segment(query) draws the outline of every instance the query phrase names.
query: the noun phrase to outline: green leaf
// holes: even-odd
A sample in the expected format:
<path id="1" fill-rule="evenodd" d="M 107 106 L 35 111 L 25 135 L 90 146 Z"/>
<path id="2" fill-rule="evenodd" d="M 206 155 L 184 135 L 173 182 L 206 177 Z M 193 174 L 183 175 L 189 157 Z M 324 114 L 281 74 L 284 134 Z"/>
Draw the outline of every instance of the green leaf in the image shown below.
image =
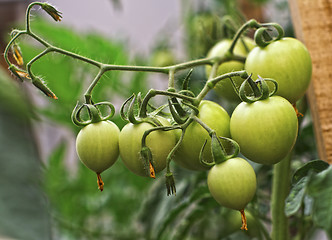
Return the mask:
<path id="1" fill-rule="evenodd" d="M 300 168 L 294 173 L 292 182 L 294 183 L 286 200 L 285 211 L 286 216 L 291 216 L 295 214 L 299 210 L 303 203 L 304 198 L 307 193 L 308 185 L 315 173 L 318 173 L 323 171 L 330 166 L 329 164 L 321 160 L 315 160 L 307 163 Z"/>
<path id="2" fill-rule="evenodd" d="M 306 193 L 307 186 L 309 179 L 310 178 L 306 176 L 306 177 L 301 178 L 292 188 L 286 200 L 285 211 L 286 216 L 288 217 L 293 215 L 299 210 L 301 206 Z"/>
<path id="3" fill-rule="evenodd" d="M 315 225 L 322 228 L 326 230 L 331 234 L 332 230 L 332 165 L 330 167 L 314 176 L 312 178 L 308 186 L 308 194 L 312 197 L 314 201 L 313 206 L 313 220 Z"/>
<path id="4" fill-rule="evenodd" d="M 42 175 L 41 164 L 30 127 L 29 122 L 26 118 L 24 120 L 8 113 L 4 114 L 2 106 L 0 109 L 0 197 L 0 236 L 4 236 L 15 239 L 22 239 L 29 240 L 44 239 L 46 240 L 51 238 L 50 219 L 48 212 L 47 201 L 40 185 Z"/>
<path id="5" fill-rule="evenodd" d="M 313 172 L 318 173 L 328 168 L 329 166 L 330 165 L 326 162 L 321 160 L 314 160 L 307 163 L 303 166 L 301 168 L 297 169 L 293 176 L 292 182 L 295 183 L 296 183 L 309 174 L 309 172 Z"/>

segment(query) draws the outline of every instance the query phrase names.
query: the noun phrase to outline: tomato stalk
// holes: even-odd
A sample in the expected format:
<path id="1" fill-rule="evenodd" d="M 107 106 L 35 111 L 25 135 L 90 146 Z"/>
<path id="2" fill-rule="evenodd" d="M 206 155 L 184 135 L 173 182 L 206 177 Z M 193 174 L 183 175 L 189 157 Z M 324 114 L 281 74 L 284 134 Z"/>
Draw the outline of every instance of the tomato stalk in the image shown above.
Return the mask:
<path id="1" fill-rule="evenodd" d="M 244 209 L 243 209 L 241 210 L 240 211 L 241 215 L 241 219 L 242 223 L 241 230 L 248 230 L 247 225 L 246 215 L 245 214 Z"/>
<path id="2" fill-rule="evenodd" d="M 261 26 L 256 20 L 252 19 L 251 19 L 241 26 L 241 27 L 236 33 L 233 38 L 232 43 L 228 51 L 231 54 L 233 54 L 233 51 L 238 40 L 245 31 L 249 28 L 259 28 Z"/>
<path id="3" fill-rule="evenodd" d="M 243 71 L 237 71 L 229 73 L 224 74 L 214 78 L 208 80 L 201 91 L 196 98 L 196 101 L 199 103 L 206 95 L 210 90 L 214 88 L 217 83 L 222 80 L 229 79 L 231 80 L 229 81 L 234 81 L 230 78 L 237 76 L 239 76 L 245 79 L 249 76 L 248 75 L 246 71 L 242 70 Z M 234 83 L 233 84 L 234 86 Z"/>
<path id="4" fill-rule="evenodd" d="M 285 201 L 289 193 L 290 181 L 290 167 L 291 153 L 289 153 L 282 161 L 274 165 L 273 170 L 272 194 L 271 198 L 272 198 L 271 202 L 272 224 L 272 240 L 285 240 L 289 239 L 288 219 L 286 216 L 284 211 L 285 207 Z"/>

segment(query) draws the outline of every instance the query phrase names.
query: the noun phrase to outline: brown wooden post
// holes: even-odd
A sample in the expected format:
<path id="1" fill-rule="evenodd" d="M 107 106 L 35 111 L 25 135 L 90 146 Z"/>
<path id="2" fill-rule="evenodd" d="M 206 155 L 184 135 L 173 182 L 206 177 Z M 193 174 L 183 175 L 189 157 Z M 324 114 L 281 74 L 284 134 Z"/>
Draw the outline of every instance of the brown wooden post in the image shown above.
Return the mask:
<path id="1" fill-rule="evenodd" d="M 307 46 L 312 58 L 313 66 L 312 81 L 308 91 L 308 97 L 314 125 L 316 138 L 317 142 L 318 152 L 321 159 L 326 161 L 332 164 L 332 0 L 289 0 L 293 23 L 295 29 L 295 33 L 298 39 L 302 41 Z"/>

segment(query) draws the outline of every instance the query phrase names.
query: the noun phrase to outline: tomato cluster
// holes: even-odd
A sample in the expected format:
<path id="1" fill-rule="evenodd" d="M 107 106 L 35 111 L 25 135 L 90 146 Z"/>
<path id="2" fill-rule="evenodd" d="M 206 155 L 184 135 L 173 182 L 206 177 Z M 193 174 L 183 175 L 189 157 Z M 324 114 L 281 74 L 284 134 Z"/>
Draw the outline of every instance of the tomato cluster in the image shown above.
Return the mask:
<path id="1" fill-rule="evenodd" d="M 271 165 L 280 162 L 292 149 L 297 138 L 298 130 L 297 112 L 292 105 L 304 95 L 311 78 L 311 61 L 309 53 L 301 42 L 292 38 L 277 38 L 268 42 L 254 41 L 246 37 L 235 43 L 228 39 L 220 41 L 209 51 L 207 59 L 213 59 L 210 65 L 206 66 L 206 73 L 208 80 L 222 97 L 238 104 L 230 116 L 223 107 L 212 101 L 198 99 L 185 88 L 180 92 L 174 90 L 149 92 L 144 100 L 137 101 L 133 98 L 127 118 L 122 112 L 122 117 L 130 122 L 119 131 L 115 124 L 100 116 L 100 111 L 96 110 L 96 105 L 88 106 L 92 120 L 78 133 L 76 147 L 79 158 L 89 168 L 97 173 L 99 182 L 101 173 L 112 165 L 120 155 L 124 164 L 130 171 L 139 176 L 156 178 L 156 174 L 166 169 L 166 185 L 170 194 L 175 192 L 174 180 L 168 165 L 172 159 L 181 167 L 194 171 L 207 171 L 207 185 L 210 192 L 217 202 L 225 207 L 241 211 L 244 221 L 242 229 L 246 229 L 244 209 L 256 193 L 256 173 L 248 160 L 261 164 Z M 168 96 L 168 104 L 151 112 L 147 111 L 149 98 L 158 94 Z M 234 71 L 245 72 L 237 74 L 218 80 L 218 76 Z M 135 117 L 134 104 L 140 107 L 135 111 L 140 113 Z M 170 107 L 168 114 L 162 111 L 166 106 Z M 224 145 L 225 138 L 230 145 Z M 243 157 L 237 157 L 239 150 Z"/>
<path id="2" fill-rule="evenodd" d="M 47 3 L 36 2 L 31 4 L 27 11 L 26 31 L 14 30 L 11 34 L 12 38 L 6 48 L 4 56 L 10 71 L 22 81 L 28 79 L 47 96 L 57 100 L 56 95 L 44 84 L 41 78 L 32 73 L 31 66 L 38 59 L 51 52 L 57 52 L 99 67 L 98 73 L 85 92 L 85 104 L 76 106 L 72 114 L 73 123 L 82 127 L 76 138 L 76 151 L 83 164 L 97 174 L 98 189 L 103 190 L 102 172 L 111 167 L 120 156 L 124 165 L 132 172 L 138 176 L 155 178 L 157 174 L 166 168 L 165 180 L 168 195 L 176 193 L 174 177 L 170 169 L 171 159 L 181 167 L 194 171 L 207 171 L 207 186 L 213 198 L 220 204 L 228 208 L 241 211 L 243 229 L 247 229 L 244 209 L 254 196 L 256 191 L 256 177 L 254 169 L 248 160 L 261 164 L 271 165 L 279 162 L 289 154 L 293 147 L 297 138 L 298 130 L 297 112 L 294 108 L 295 104 L 305 93 L 310 82 L 312 66 L 309 52 L 301 42 L 293 38 L 284 38 L 282 29 L 278 24 L 272 23 L 261 24 L 254 20 L 250 20 L 238 29 L 232 40 L 224 39 L 213 46 L 208 53 L 206 58 L 175 64 L 172 55 L 164 49 L 156 54 L 153 60 L 157 66 L 123 66 L 101 63 L 77 54 L 55 47 L 33 34 L 30 28 L 29 19 L 31 6 L 38 5 L 57 21 L 61 20 L 61 13 Z M 105 72 L 114 70 L 168 73 L 168 90 L 151 89 L 142 99 L 142 93 L 132 95 L 121 107 L 121 117 L 128 122 L 121 130 L 110 119 L 116 110 L 110 102 L 93 103 L 92 91 Z M 9 60 L 8 55 L 10 48 L 17 65 L 24 65 L 20 50 L 16 42 L 20 35 L 29 35 L 47 48 L 27 63 L 26 70 L 15 65 Z M 206 40 L 206 36 L 217 32 L 219 22 L 203 15 L 196 22 L 201 28 L 198 47 L 193 48 L 199 52 L 204 51 L 211 42 Z M 207 80 L 201 91 L 196 96 L 189 88 L 189 79 L 194 67 L 205 65 Z M 223 98 L 237 105 L 230 116 L 223 107 L 214 102 L 203 99 L 212 88 Z M 192 69 L 182 83 L 182 87 L 178 90 L 175 83 L 175 73 L 185 69 Z M 158 95 L 167 97 L 167 103 L 157 108 L 148 101 Z M 254 41 L 248 37 L 242 36 L 248 28 L 256 29 Z M 108 107 L 110 112 L 107 116 L 103 116 L 100 106 Z M 81 116 L 84 108 L 90 117 L 86 120 Z M 277 36 L 270 35 L 271 32 L 277 33 Z M 128 111 L 124 110 L 129 103 Z"/>

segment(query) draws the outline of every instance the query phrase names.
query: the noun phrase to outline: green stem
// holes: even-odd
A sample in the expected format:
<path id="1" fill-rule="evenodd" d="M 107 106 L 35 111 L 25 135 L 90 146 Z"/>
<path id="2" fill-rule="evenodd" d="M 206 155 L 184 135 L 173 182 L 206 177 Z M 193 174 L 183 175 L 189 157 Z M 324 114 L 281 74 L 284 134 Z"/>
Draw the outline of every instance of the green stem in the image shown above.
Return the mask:
<path id="1" fill-rule="evenodd" d="M 198 102 L 199 103 L 206 95 L 210 90 L 214 88 L 217 83 L 222 80 L 225 79 L 237 76 L 245 76 L 247 75 L 245 70 L 241 70 L 243 71 L 237 71 L 229 73 L 227 73 L 211 79 L 207 81 L 203 88 L 196 98 L 196 102 Z"/>
<path id="2" fill-rule="evenodd" d="M 100 79 L 104 73 L 104 69 L 102 68 L 101 68 L 91 84 L 89 86 L 84 95 L 85 96 L 85 100 L 87 104 L 91 104 L 91 94 L 93 89 L 97 84 Z"/>
<path id="3" fill-rule="evenodd" d="M 169 88 L 174 88 L 175 84 L 174 82 L 175 78 L 175 69 L 171 69 L 169 72 L 168 89 Z"/>
<path id="4" fill-rule="evenodd" d="M 288 219 L 285 215 L 284 208 L 285 210 L 285 201 L 289 193 L 290 181 L 290 167 L 291 153 L 289 153 L 282 161 L 274 165 L 273 172 L 272 194 L 271 198 L 272 198 L 271 202 L 272 222 L 272 240 L 289 240 L 289 234 Z"/>
<path id="5" fill-rule="evenodd" d="M 26 31 L 30 33 L 30 12 L 33 6 L 34 7 L 36 5 L 40 5 L 40 6 L 44 3 L 38 2 L 33 2 L 35 3 L 31 3 L 28 7 L 26 11 Z"/>
<path id="6" fill-rule="evenodd" d="M 43 56 L 50 52 L 50 48 L 46 48 L 45 50 L 36 56 L 27 63 L 27 70 L 31 78 L 35 77 L 34 76 L 34 75 L 31 70 L 32 64 Z"/>
<path id="7" fill-rule="evenodd" d="M 8 58 L 8 52 L 11 46 L 18 37 L 22 34 L 26 34 L 26 32 L 24 31 L 19 31 L 9 42 L 6 47 L 4 53 L 4 58 L 6 62 L 8 65 L 9 67 L 11 64 Z"/>
<path id="8" fill-rule="evenodd" d="M 244 31 L 245 31 L 249 28 L 257 28 L 261 26 L 257 21 L 252 19 L 248 21 L 243 25 L 241 27 L 237 32 L 234 37 L 232 41 L 232 43 L 228 51 L 231 54 L 233 54 L 234 49 L 237 42 L 239 38 L 240 38 Z"/>
<path id="9" fill-rule="evenodd" d="M 181 94 L 168 91 L 164 91 L 160 90 L 150 89 L 146 96 L 144 98 L 141 105 L 139 113 L 139 117 L 143 118 L 147 116 L 146 114 L 146 110 L 148 105 L 149 100 L 157 95 L 162 95 L 172 97 L 174 97 L 186 100 L 192 103 L 195 101 L 195 98 Z"/>

